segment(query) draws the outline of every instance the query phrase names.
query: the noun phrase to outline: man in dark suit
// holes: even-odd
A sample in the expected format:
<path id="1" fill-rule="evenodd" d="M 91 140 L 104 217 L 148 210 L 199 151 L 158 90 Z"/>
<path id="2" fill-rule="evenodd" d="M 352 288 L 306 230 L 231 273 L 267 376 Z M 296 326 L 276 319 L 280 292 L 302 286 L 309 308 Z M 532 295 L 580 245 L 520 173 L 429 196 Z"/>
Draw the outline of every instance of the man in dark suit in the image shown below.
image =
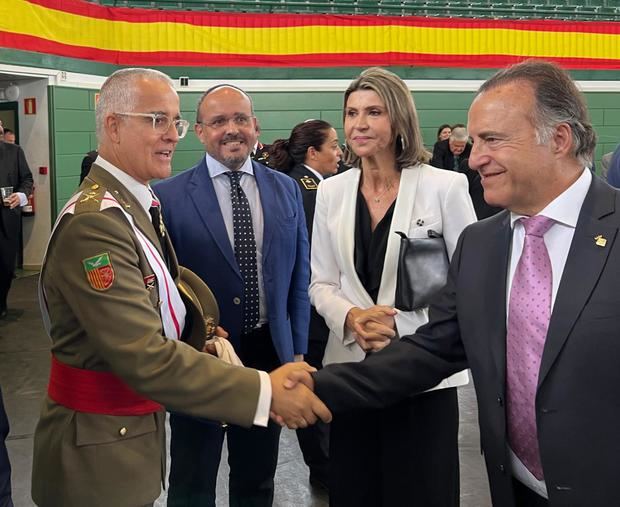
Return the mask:
<path id="1" fill-rule="evenodd" d="M 306 350 L 310 306 L 307 291 L 309 280 L 309 257 L 307 233 L 300 192 L 295 182 L 286 176 L 251 160 L 250 153 L 256 142 L 255 120 L 250 97 L 239 88 L 222 84 L 206 91 L 199 102 L 195 130 L 207 153 L 197 166 L 155 186 L 155 191 L 161 200 L 164 218 L 180 263 L 196 272 L 211 288 L 219 304 L 221 323 L 244 365 L 258 367 L 270 371 L 284 362 L 301 359 Z M 199 421 L 172 414 L 171 469 L 168 505 L 215 505 L 215 488 L 224 434 L 220 423 Z M 246 430 L 231 424 L 227 429 L 230 472 L 230 505 L 247 506 L 271 506 L 273 499 L 273 479 L 277 463 L 280 428 L 272 423 L 269 427 Z"/>
<path id="2" fill-rule="evenodd" d="M 462 127 L 457 127 L 453 129 L 449 139 L 436 142 L 433 149 L 433 154 L 429 165 L 443 169 L 458 171 L 459 165 L 461 161 L 468 158 L 471 150 L 468 133 L 466 129 Z"/>
<path id="3" fill-rule="evenodd" d="M 0 319 L 7 316 L 7 298 L 14 274 L 17 255 L 20 242 L 21 226 L 21 209 L 27 202 L 28 195 L 32 192 L 33 184 L 33 179 L 22 148 L 14 144 L 0 142 L 0 187 L 12 187 L 12 194 L 1 203 L 0 210 L 0 261 Z"/>
<path id="4" fill-rule="evenodd" d="M 370 407 L 382 407 L 435 384 L 439 379 L 468 366 L 472 370 L 478 401 L 481 439 L 494 506 L 503 507 L 549 505 L 553 507 L 620 505 L 618 478 L 620 400 L 620 325 L 618 279 L 620 271 L 620 193 L 593 175 L 589 169 L 596 141 L 584 100 L 566 72 L 547 62 L 526 61 L 498 73 L 481 87 L 470 109 L 468 126 L 474 142 L 468 164 L 481 174 L 486 201 L 507 210 L 465 229 L 453 257 L 447 284 L 430 307 L 430 323 L 360 363 L 327 367 L 314 375 L 315 390 L 333 412 Z M 360 327 L 381 328 L 381 321 L 357 322 Z"/>

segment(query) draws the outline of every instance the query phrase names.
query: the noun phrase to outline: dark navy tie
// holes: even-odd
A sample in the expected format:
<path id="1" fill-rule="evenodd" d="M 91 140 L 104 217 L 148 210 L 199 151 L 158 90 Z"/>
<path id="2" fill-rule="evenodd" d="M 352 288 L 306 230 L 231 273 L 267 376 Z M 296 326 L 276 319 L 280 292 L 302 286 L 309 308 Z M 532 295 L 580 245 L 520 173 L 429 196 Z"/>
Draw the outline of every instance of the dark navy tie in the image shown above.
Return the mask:
<path id="1" fill-rule="evenodd" d="M 240 171 L 230 171 L 225 173 L 230 178 L 231 188 L 231 197 L 233 218 L 234 240 L 234 247 L 235 255 L 244 284 L 243 327 L 243 333 L 249 332 L 255 327 L 259 320 L 259 299 L 256 248 L 251 211 L 247 197 L 240 185 L 240 180 L 244 173 Z"/>

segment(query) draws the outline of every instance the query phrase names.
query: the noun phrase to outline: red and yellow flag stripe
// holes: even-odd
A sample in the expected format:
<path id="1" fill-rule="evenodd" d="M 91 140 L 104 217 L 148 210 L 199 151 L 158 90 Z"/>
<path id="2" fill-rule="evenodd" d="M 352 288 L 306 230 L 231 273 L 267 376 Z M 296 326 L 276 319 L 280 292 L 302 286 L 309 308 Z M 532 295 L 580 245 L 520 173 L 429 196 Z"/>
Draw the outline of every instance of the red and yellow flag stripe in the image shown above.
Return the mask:
<path id="1" fill-rule="evenodd" d="M 343 15 L 255 14 L 170 11 L 104 7 L 79 0 L 13 0 L 0 4 L 0 46 L 120 65 L 177 66 L 294 67 L 364 66 L 369 65 L 399 66 L 404 65 L 474 68 L 503 66 L 525 58 L 536 57 L 557 61 L 569 69 L 620 70 L 620 22 L 570 22 L 547 20 L 502 20 Z"/>

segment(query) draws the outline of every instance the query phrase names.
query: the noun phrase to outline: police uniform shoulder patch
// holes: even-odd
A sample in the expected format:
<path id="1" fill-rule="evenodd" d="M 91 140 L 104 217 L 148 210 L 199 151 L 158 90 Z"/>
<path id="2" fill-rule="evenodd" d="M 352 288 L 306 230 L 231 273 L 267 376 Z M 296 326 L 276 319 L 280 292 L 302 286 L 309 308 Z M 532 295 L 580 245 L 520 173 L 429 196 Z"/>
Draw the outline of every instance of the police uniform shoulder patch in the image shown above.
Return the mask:
<path id="1" fill-rule="evenodd" d="M 112 285 L 115 277 L 115 273 L 111 261 L 109 252 L 104 252 L 82 260 L 88 282 L 92 288 L 98 291 L 104 291 L 109 289 Z"/>
<path id="2" fill-rule="evenodd" d="M 306 190 L 315 190 L 318 188 L 318 184 L 316 180 L 312 177 L 305 175 L 300 180 L 302 184 Z"/>
<path id="3" fill-rule="evenodd" d="M 99 211 L 101 207 L 102 200 L 107 190 L 105 187 L 95 183 L 84 187 L 75 207 L 75 214 L 86 212 Z"/>

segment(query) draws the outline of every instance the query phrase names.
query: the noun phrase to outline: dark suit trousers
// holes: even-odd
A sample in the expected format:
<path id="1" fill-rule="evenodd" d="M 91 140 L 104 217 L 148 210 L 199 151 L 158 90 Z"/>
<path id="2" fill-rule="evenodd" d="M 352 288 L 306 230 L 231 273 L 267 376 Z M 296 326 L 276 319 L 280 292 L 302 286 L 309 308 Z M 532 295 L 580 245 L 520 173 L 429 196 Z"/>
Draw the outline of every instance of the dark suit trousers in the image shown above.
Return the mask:
<path id="1" fill-rule="evenodd" d="M 0 225 L 0 242 L 1 246 L 0 251 L 0 311 L 6 308 L 7 304 L 7 298 L 14 274 L 19 242 L 17 237 L 7 233 L 2 225 Z M 6 211 L 1 209 L 0 213 L 4 213 Z"/>
<path id="2" fill-rule="evenodd" d="M 13 507 L 13 503 L 11 497 L 11 478 L 10 480 L 11 471 L 5 440 L 9 432 L 9 425 L 8 420 L 4 406 L 1 391 L 0 392 L 0 507 Z"/>
<path id="3" fill-rule="evenodd" d="M 319 421 L 314 425 L 296 431 L 299 444 L 304 461 L 310 470 L 310 475 L 327 484 L 329 475 L 329 425 Z M 324 320 L 316 311 L 312 306 L 309 331 L 308 352 L 303 359 L 318 370 L 322 368 L 322 363 L 329 333 L 329 330 Z"/>
<path id="4" fill-rule="evenodd" d="M 383 410 L 364 410 L 335 416 L 331 424 L 330 445 L 330 507 L 459 507 L 458 410 L 456 387 L 420 394 Z"/>
<path id="5" fill-rule="evenodd" d="M 248 430 L 231 424 L 224 430 L 219 423 L 190 418 L 177 414 L 170 414 L 171 434 L 171 462 L 168 507 L 202 507 L 215 506 L 217 476 L 225 432 L 227 436 L 229 469 L 229 506 L 234 507 L 265 507 L 273 505 L 274 479 L 277 463 L 281 428 L 272 422 L 265 428 L 254 426 Z M 263 327 L 241 337 L 241 345 L 237 352 L 244 365 L 269 372 L 281 364 L 273 346 L 268 326 Z"/>

